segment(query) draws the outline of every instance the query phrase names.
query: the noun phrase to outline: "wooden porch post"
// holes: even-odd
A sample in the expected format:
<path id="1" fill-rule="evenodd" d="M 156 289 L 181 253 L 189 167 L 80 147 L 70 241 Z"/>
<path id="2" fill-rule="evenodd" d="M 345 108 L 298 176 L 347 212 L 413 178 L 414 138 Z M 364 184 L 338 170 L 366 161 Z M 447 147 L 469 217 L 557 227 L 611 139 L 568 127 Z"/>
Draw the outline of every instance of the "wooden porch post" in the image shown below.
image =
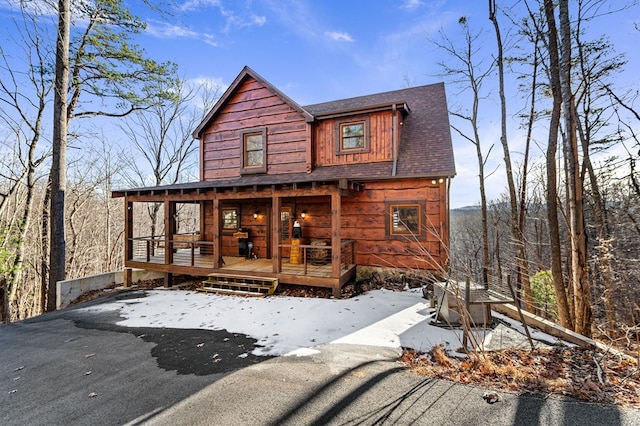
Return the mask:
<path id="1" fill-rule="evenodd" d="M 332 250 L 332 277 L 339 280 L 341 269 L 341 198 L 340 189 L 338 188 L 331 196 L 331 214 L 332 236 L 331 244 Z M 339 283 L 333 290 L 333 295 L 336 297 L 340 297 L 341 292 Z"/>
<path id="2" fill-rule="evenodd" d="M 132 285 L 132 268 L 125 268 L 123 274 L 123 285 L 126 289 Z"/>
<path id="3" fill-rule="evenodd" d="M 169 288 L 173 286 L 173 274 L 168 272 L 164 273 L 164 286 L 165 288 Z"/>
<path id="4" fill-rule="evenodd" d="M 173 234 L 175 234 L 175 220 L 176 206 L 175 202 L 168 200 L 164 200 L 164 220 L 165 238 L 164 245 L 165 249 L 164 256 L 164 261 L 165 265 L 169 265 L 173 263 L 173 244 L 172 242 Z"/>
<path id="5" fill-rule="evenodd" d="M 281 222 L 280 218 L 281 210 L 281 197 L 275 192 L 272 197 L 272 219 L 272 240 L 271 238 L 272 249 L 273 273 L 281 273 L 281 264 L 279 244 L 282 233 L 281 230 Z"/>
<path id="6" fill-rule="evenodd" d="M 125 261 L 133 259 L 133 240 L 132 242 L 133 234 L 133 203 L 131 202 L 125 197 L 125 208 L 124 215 L 125 213 L 124 236 L 124 251 Z"/>
<path id="7" fill-rule="evenodd" d="M 164 211 L 165 243 L 164 264 L 169 265 L 173 263 L 173 244 L 172 240 L 176 230 L 176 204 L 174 201 L 166 200 L 164 202 Z M 164 275 L 164 287 L 168 288 L 173 286 L 173 273 L 167 271 Z"/>
<path id="8" fill-rule="evenodd" d="M 218 198 L 214 194 L 213 205 L 213 259 L 213 265 L 214 269 L 218 269 L 222 267 L 221 263 L 222 255 L 221 249 L 220 228 L 220 208 L 219 210 L 220 203 Z"/>

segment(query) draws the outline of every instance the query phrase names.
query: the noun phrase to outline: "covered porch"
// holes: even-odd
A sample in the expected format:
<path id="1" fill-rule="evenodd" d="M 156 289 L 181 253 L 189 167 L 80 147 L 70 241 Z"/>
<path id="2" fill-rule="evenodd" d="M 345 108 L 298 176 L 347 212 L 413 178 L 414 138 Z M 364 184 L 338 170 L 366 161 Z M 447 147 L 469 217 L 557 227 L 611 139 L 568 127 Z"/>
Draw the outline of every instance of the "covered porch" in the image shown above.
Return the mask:
<path id="1" fill-rule="evenodd" d="M 341 221 L 342 197 L 352 197 L 360 189 L 358 184 L 340 179 L 333 181 L 276 184 L 226 185 L 221 182 L 200 182 L 189 185 L 176 185 L 168 187 L 133 190 L 113 194 L 125 197 L 125 266 L 164 272 L 166 286 L 172 286 L 173 275 L 187 275 L 203 277 L 213 273 L 245 274 L 258 277 L 277 278 L 280 283 L 331 288 L 336 297 L 340 295 L 342 287 L 355 276 L 355 240 L 342 238 Z M 295 234 L 293 225 L 301 221 L 302 236 Z"/>

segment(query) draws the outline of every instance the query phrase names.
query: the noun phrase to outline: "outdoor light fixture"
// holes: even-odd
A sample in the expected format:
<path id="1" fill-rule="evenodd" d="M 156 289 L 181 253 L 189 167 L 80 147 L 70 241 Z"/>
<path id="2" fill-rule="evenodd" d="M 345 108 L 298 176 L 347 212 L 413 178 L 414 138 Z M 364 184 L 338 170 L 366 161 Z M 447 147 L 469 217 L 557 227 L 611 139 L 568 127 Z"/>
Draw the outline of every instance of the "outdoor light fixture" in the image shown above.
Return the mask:
<path id="1" fill-rule="evenodd" d="M 437 182 L 435 179 L 431 181 L 431 182 L 434 186 Z"/>
<path id="2" fill-rule="evenodd" d="M 306 211 L 302 211 L 301 214 L 301 218 L 304 219 L 305 219 L 306 215 Z"/>
<path id="3" fill-rule="evenodd" d="M 257 211 L 255 211 L 253 215 L 254 219 L 257 219 L 258 217 L 259 212 Z"/>

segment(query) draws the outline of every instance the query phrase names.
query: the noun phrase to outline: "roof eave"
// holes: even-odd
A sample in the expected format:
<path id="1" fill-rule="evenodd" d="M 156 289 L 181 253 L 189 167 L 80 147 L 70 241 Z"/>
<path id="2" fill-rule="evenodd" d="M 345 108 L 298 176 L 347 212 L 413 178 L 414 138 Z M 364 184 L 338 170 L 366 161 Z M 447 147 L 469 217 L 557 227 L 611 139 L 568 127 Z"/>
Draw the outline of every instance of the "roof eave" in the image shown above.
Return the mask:
<path id="1" fill-rule="evenodd" d="M 387 103 L 347 109 L 323 112 L 315 114 L 315 117 L 320 120 L 326 119 L 330 119 L 359 114 L 366 114 L 376 112 L 391 110 L 398 110 L 402 112 L 405 117 L 410 110 L 406 102 L 404 101 L 396 101 Z"/>

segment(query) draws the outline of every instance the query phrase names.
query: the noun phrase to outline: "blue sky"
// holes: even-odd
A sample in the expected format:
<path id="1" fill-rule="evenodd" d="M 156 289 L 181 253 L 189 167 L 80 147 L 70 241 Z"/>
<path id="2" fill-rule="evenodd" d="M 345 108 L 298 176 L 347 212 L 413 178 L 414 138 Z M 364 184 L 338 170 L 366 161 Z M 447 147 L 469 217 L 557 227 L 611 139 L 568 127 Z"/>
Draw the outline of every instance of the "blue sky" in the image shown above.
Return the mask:
<path id="1" fill-rule="evenodd" d="M 290 0 L 239 1 L 221 0 L 190 0 L 182 4 L 171 20 L 149 19 L 148 35 L 142 39 L 151 57 L 176 61 L 187 76 L 213 78 L 228 84 L 244 66 L 248 65 L 301 104 L 305 104 L 395 89 L 407 85 L 405 78 L 415 85 L 437 81 L 437 68 L 428 61 L 430 48 L 426 40 L 428 35 L 439 28 L 456 22 L 459 16 L 470 12 L 464 2 L 422 2 L 413 0 L 363 1 L 312 1 Z"/>
<path id="2" fill-rule="evenodd" d="M 445 58 L 428 40 L 437 38 L 440 30 L 456 43 L 462 38 L 458 18 L 465 16 L 474 30 L 484 29 L 480 54 L 490 60 L 495 51 L 495 40 L 488 14 L 488 1 L 482 0 L 179 0 L 170 7 L 171 15 L 161 16 L 148 10 L 141 2 L 132 2 L 132 12 L 142 17 L 147 24 L 147 31 L 136 39 L 150 57 L 158 61 L 173 61 L 178 64 L 180 76 L 193 81 L 209 80 L 224 88 L 233 80 L 245 65 L 249 66 L 301 105 L 357 96 L 443 81 L 438 63 Z M 594 32 L 606 31 L 612 38 L 619 53 L 626 53 L 629 60 L 626 74 L 620 78 L 621 83 L 637 89 L 635 72 L 640 66 L 634 48 L 640 40 L 640 31 L 633 28 L 640 11 L 635 7 L 623 13 L 602 20 Z M 452 208 L 478 203 L 477 162 L 473 146 L 452 131 L 458 174 L 452 185 Z M 487 165 L 489 171 L 496 170 L 488 179 L 489 198 L 495 198 L 505 191 L 504 170 L 499 139 L 498 93 L 494 92 L 483 100 L 486 113 L 481 124 L 481 135 L 488 145 L 495 143 Z M 517 119 L 510 117 L 509 128 L 514 163 L 519 161 L 519 145 L 523 138 Z M 467 100 L 453 84 L 446 83 L 450 107 L 455 108 Z M 0 32 L 11 31 L 6 5 L 15 0 L 0 0 Z M 523 99 L 512 93 L 508 99 L 511 113 L 514 117 L 523 106 Z M 500 14 L 504 38 L 511 36 L 508 19 Z M 541 131 L 540 142 L 544 143 L 545 133 Z M 3 45 L 8 37 L 6 33 L 1 38 Z M 497 3 L 522 3 L 515 0 Z M 511 88 L 518 84 L 511 79 Z"/>

